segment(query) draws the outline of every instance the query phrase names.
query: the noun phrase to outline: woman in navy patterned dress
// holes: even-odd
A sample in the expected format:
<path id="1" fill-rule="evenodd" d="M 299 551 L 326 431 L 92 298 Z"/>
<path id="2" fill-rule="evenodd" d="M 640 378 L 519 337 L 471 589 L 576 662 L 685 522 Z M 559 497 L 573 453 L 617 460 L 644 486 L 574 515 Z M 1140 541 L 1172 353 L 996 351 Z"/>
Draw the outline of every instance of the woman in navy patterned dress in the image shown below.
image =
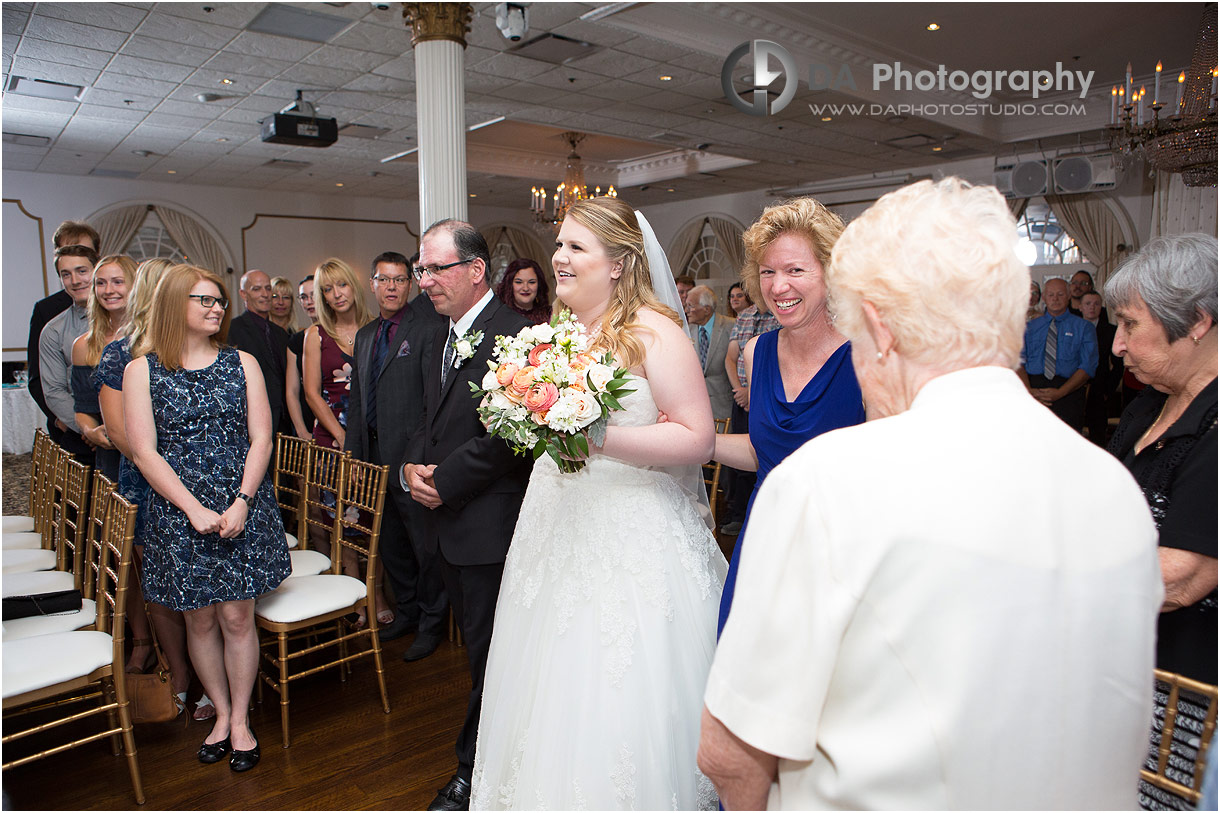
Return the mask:
<path id="1" fill-rule="evenodd" d="M 254 620 L 254 599 L 278 586 L 290 573 L 289 553 L 267 470 L 272 448 L 270 410 L 261 373 L 253 357 L 222 344 L 230 319 L 220 277 L 203 269 L 181 264 L 166 271 L 157 287 L 148 337 L 132 350 L 135 360 L 125 369 L 123 394 L 126 427 L 133 458 L 154 491 L 146 510 L 144 544 L 144 591 L 149 599 L 184 612 L 192 662 L 217 711 L 214 728 L 197 752 L 200 762 L 215 763 L 231 752 L 230 769 L 245 771 L 259 762 L 259 745 L 249 726 L 248 707 L 257 670 L 258 640 Z"/>

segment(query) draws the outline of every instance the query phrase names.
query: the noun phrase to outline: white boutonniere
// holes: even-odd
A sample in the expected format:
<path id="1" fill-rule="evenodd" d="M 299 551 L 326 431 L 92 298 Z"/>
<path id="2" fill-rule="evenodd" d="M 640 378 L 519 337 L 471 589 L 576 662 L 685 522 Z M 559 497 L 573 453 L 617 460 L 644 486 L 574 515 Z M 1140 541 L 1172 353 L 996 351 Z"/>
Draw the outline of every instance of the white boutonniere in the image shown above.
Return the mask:
<path id="1" fill-rule="evenodd" d="M 463 334 L 456 337 L 454 345 L 454 351 L 453 368 L 458 368 L 475 354 L 477 348 L 483 340 L 484 335 L 482 331 L 477 331 L 470 334 Z"/>

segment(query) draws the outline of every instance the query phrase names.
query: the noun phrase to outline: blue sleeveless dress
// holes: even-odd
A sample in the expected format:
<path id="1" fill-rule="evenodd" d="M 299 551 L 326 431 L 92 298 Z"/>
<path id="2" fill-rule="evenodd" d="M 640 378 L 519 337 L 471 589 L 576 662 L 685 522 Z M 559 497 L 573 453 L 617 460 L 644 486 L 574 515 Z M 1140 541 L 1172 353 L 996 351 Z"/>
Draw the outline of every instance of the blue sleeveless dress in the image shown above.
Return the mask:
<path id="1" fill-rule="evenodd" d="M 862 423 L 865 418 L 862 396 L 852 365 L 850 342 L 846 342 L 831 355 L 793 402 L 787 401 L 778 361 L 778 338 L 781 330 L 758 335 L 754 351 L 750 387 L 749 433 L 758 460 L 757 481 L 747 507 L 746 519 L 732 555 L 719 610 L 718 635 L 723 629 L 730 611 L 742 546 L 755 498 L 771 470 L 807 441 L 825 432 Z"/>
<path id="2" fill-rule="evenodd" d="M 268 471 L 255 494 L 244 529 L 236 539 L 222 539 L 218 533 L 198 534 L 183 511 L 151 489 L 144 528 L 143 588 L 147 599 L 176 610 L 192 610 L 225 601 L 254 599 L 278 586 L 291 572 L 289 552 Z M 157 450 L 189 490 L 206 508 L 221 513 L 229 508 L 238 494 L 250 444 L 247 423 L 246 380 L 237 349 L 222 347 L 215 362 L 203 369 L 168 371 L 153 353 L 148 355 L 151 397 L 157 433 Z"/>

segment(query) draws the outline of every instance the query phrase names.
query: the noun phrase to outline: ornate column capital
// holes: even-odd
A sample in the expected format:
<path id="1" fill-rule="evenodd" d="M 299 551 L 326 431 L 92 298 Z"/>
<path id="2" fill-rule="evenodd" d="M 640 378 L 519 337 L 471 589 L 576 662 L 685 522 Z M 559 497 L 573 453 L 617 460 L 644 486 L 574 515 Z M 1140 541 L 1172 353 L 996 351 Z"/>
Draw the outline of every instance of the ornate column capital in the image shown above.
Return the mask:
<path id="1" fill-rule="evenodd" d="M 437 40 L 458 42 L 464 49 L 466 47 L 465 34 L 470 31 L 473 9 L 471 3 L 413 2 L 403 2 L 403 16 L 405 25 L 412 30 L 412 43 L 414 47 L 423 42 Z"/>

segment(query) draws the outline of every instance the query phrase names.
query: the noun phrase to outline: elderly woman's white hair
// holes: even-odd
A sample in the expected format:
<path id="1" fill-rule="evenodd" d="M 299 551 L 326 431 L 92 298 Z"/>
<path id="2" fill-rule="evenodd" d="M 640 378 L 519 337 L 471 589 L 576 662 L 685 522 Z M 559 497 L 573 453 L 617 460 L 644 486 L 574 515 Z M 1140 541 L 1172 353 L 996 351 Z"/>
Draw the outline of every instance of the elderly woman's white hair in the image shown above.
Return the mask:
<path id="1" fill-rule="evenodd" d="M 904 358 L 948 370 L 990 364 L 1018 366 L 1029 296 L 1029 271 L 1014 254 L 1017 236 L 1014 218 L 995 187 L 975 187 L 954 176 L 935 183 L 926 180 L 887 194 L 849 225 L 836 244 L 825 275 L 829 305 L 839 330 L 851 339 L 865 335 L 862 301 L 872 302 L 895 338 L 895 350 Z"/>
<path id="2" fill-rule="evenodd" d="M 1117 309 L 1130 304 L 1138 297 L 1164 329 L 1169 343 L 1186 336 L 1202 314 L 1209 315 L 1215 324 L 1217 317 L 1217 239 L 1209 234 L 1192 233 L 1154 238 L 1138 253 L 1125 261 L 1105 285 L 1105 300 L 1110 308 Z"/>

